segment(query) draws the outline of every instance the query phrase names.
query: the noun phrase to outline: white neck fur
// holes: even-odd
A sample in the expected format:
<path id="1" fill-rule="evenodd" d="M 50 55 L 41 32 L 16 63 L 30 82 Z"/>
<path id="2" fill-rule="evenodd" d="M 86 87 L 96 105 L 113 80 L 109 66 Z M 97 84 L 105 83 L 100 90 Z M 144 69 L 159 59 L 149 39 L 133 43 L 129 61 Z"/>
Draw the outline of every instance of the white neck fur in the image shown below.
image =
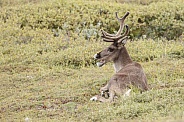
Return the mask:
<path id="1" fill-rule="evenodd" d="M 117 62 L 114 62 L 113 66 L 116 73 L 122 69 L 124 67 L 122 65 Z"/>

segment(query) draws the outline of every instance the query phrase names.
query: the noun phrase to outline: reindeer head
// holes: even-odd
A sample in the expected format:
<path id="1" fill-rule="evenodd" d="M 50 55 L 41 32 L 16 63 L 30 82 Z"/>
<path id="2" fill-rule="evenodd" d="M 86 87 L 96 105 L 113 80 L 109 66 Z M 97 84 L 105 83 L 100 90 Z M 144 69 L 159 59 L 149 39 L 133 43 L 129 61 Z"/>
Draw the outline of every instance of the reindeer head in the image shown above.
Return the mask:
<path id="1" fill-rule="evenodd" d="M 103 41 L 108 42 L 112 42 L 112 44 L 108 47 L 100 52 L 94 55 L 94 58 L 98 60 L 100 62 L 97 62 L 97 66 L 101 67 L 102 66 L 106 63 L 112 61 L 116 60 L 118 57 L 121 50 L 124 46 L 126 42 L 128 37 L 127 36 L 129 32 L 129 28 L 128 25 L 125 25 L 126 30 L 124 34 L 122 36 L 121 33 L 124 27 L 124 21 L 129 14 L 129 12 L 128 12 L 121 18 L 118 17 L 117 12 L 116 13 L 116 17 L 118 20 L 120 24 L 120 27 L 117 33 L 115 34 L 110 34 L 102 30 L 102 35 Z"/>

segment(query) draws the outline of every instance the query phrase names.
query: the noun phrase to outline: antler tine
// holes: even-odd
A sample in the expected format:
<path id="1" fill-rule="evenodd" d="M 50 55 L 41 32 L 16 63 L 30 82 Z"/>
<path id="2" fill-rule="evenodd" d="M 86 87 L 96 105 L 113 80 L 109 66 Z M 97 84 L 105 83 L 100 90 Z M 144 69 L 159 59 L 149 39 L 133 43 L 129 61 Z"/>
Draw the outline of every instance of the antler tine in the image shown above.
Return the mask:
<path id="1" fill-rule="evenodd" d="M 101 31 L 103 35 L 102 37 L 114 37 L 115 35 L 114 34 L 110 34 L 103 30 L 101 30 Z"/>
<path id="2" fill-rule="evenodd" d="M 126 30 L 122 37 L 123 38 L 118 39 L 118 41 L 116 42 L 120 43 L 121 42 L 124 46 L 127 41 L 128 37 L 129 36 L 127 36 L 129 32 L 129 29 L 128 25 L 125 25 Z"/>
<path id="3" fill-rule="evenodd" d="M 126 30 L 123 35 L 123 36 L 127 36 L 128 35 L 130 30 L 128 25 L 125 25 Z"/>
<path id="4" fill-rule="evenodd" d="M 108 42 L 114 42 L 114 40 L 105 38 L 103 38 L 103 41 Z"/>
<path id="5" fill-rule="evenodd" d="M 125 25 L 126 30 L 123 35 L 115 36 L 117 37 L 104 36 L 104 32 L 102 31 L 103 36 L 102 37 L 102 38 L 112 40 L 118 40 L 125 36 L 127 36 L 129 32 L 129 28 L 128 25 Z M 111 41 L 110 40 L 110 42 L 111 42 Z"/>
<path id="6" fill-rule="evenodd" d="M 129 12 L 125 12 L 127 13 L 121 18 L 119 18 L 117 12 L 116 13 L 116 17 L 120 23 L 120 27 L 116 35 L 114 36 L 119 36 L 121 33 L 124 27 L 124 21 L 129 14 Z"/>
<path id="7" fill-rule="evenodd" d="M 118 40 L 124 36 L 126 35 L 126 33 L 130 32 L 126 30 L 125 35 L 124 33 L 122 37 L 121 33 L 124 27 L 124 21 L 129 14 L 129 12 L 128 12 L 121 18 L 118 17 L 118 12 L 115 12 L 117 20 L 120 22 L 120 27 L 117 33 L 115 34 L 110 34 L 106 32 L 103 30 L 102 31 L 102 38 L 111 39 L 109 40 L 112 40 L 107 42 L 112 42 L 113 38 L 115 40 L 113 41 Z"/>
<path id="8" fill-rule="evenodd" d="M 118 43 L 121 43 L 119 42 L 124 43 L 124 40 L 126 42 L 128 38 L 128 36 L 125 36 L 118 40 Z"/>

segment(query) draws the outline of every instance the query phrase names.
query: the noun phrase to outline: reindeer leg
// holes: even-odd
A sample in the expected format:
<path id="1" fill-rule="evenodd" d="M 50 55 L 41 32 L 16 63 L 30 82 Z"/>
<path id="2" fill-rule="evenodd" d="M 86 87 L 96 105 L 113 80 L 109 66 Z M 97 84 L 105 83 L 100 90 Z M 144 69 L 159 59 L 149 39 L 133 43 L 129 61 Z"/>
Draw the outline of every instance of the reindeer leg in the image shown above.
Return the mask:
<path id="1" fill-rule="evenodd" d="M 108 84 L 104 85 L 106 86 L 100 88 L 100 92 L 101 94 L 100 95 L 96 95 L 89 99 L 92 101 L 96 101 L 100 99 L 102 102 L 104 98 L 105 100 L 104 96 L 105 98 L 105 93 L 108 92 Z M 109 95 L 108 96 L 109 98 Z"/>
<path id="2" fill-rule="evenodd" d="M 98 99 L 98 101 L 103 102 L 113 102 L 115 94 L 115 91 L 113 90 L 111 91 L 109 91 L 109 97 L 110 98 L 106 99 L 105 98 L 100 96 Z"/>
<path id="3" fill-rule="evenodd" d="M 108 89 L 108 84 L 104 85 L 106 86 L 100 88 L 101 97 L 102 95 L 104 97 L 106 92 L 110 91 Z M 110 96 L 108 95 L 107 93 L 108 97 Z"/>
<path id="4" fill-rule="evenodd" d="M 97 95 L 91 98 L 90 100 L 94 101 L 107 102 L 113 102 L 115 94 L 115 91 L 113 90 L 111 91 L 109 91 L 109 96 L 111 96 L 107 99 L 101 96 L 102 95 Z"/>
<path id="5" fill-rule="evenodd" d="M 108 84 L 104 85 L 106 86 L 100 88 L 100 91 L 107 91 L 108 89 Z"/>

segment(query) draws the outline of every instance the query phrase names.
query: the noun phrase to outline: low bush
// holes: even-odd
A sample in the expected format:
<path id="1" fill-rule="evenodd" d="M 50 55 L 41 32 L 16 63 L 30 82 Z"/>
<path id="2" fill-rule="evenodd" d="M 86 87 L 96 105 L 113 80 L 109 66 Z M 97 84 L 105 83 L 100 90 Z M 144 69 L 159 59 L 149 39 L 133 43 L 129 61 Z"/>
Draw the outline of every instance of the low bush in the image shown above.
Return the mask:
<path id="1" fill-rule="evenodd" d="M 55 32 L 55 36 L 58 36 L 58 31 L 64 32 L 73 37 L 77 37 L 81 34 L 87 39 L 96 38 L 97 40 L 100 35 L 100 29 L 104 28 L 107 32 L 114 33 L 119 27 L 118 23 L 114 16 L 115 11 L 118 11 L 120 16 L 124 15 L 127 10 L 131 13 L 126 22 L 130 27 L 130 38 L 139 38 L 143 36 L 148 38 L 153 38 L 164 37 L 168 39 L 174 39 L 181 36 L 184 29 L 184 10 L 183 1 L 172 1 L 154 2 L 148 5 L 144 6 L 137 4 L 123 4 L 111 2 L 107 2 L 97 1 L 62 1 L 56 0 L 51 2 L 45 2 L 48 4 L 27 4 L 22 6 L 10 7 L 4 7 L 1 9 L 0 20 L 3 25 L 11 26 L 15 26 L 22 29 L 29 27 L 33 29 L 41 29 L 45 28 Z"/>

